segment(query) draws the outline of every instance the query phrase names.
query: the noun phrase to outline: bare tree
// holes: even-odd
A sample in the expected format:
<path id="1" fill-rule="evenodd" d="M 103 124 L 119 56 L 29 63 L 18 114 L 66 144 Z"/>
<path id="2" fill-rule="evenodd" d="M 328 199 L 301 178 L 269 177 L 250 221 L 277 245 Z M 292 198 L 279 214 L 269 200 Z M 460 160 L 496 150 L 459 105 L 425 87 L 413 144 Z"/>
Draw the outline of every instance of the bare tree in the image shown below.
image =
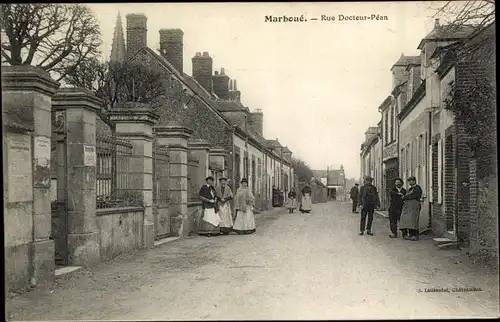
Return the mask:
<path id="1" fill-rule="evenodd" d="M 96 18 L 87 6 L 79 4 L 60 4 L 40 3 L 38 4 L 1 4 L 0 21 L 1 28 L 4 35 L 1 46 L 2 62 L 12 65 L 33 65 L 41 68 L 51 73 L 58 81 L 64 78 L 70 70 L 74 69 L 85 60 L 100 55 L 99 48 L 101 41 L 100 28 Z"/>
<path id="2" fill-rule="evenodd" d="M 105 102 L 102 110 L 98 114 L 102 120 L 106 123 L 114 130 L 114 125 L 109 119 L 109 111 L 114 108 L 126 102 L 133 102 L 148 103 L 154 106 L 156 102 L 166 94 L 167 85 L 163 82 L 162 73 L 148 66 L 139 62 L 127 62 L 121 63 L 115 62 L 107 63 L 103 63 L 94 58 L 84 61 L 78 66 L 70 71 L 65 78 L 65 81 L 75 86 L 82 87 L 90 90 Z"/>
<path id="3" fill-rule="evenodd" d="M 448 1 L 431 4 L 436 10 L 433 18 L 442 18 L 448 26 L 457 28 L 461 26 L 469 25 L 474 26 L 479 30 L 480 30 L 489 25 L 495 21 L 495 0 L 470 0 L 468 1 Z"/>

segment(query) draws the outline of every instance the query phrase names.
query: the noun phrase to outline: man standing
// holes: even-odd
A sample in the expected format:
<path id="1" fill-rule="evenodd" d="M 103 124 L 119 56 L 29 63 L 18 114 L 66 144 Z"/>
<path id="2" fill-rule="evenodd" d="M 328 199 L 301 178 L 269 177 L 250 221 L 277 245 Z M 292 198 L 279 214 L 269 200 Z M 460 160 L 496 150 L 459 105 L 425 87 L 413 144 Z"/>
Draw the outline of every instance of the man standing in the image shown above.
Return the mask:
<path id="1" fill-rule="evenodd" d="M 361 187 L 359 195 L 359 204 L 361 208 L 360 233 L 358 234 L 363 235 L 366 227 L 367 233 L 369 235 L 373 235 L 371 230 L 375 208 L 380 208 L 380 202 L 377 189 L 372 183 L 374 179 L 369 176 L 365 178 L 365 184 Z M 368 215 L 368 223 L 366 223 L 366 218 Z"/>
<path id="2" fill-rule="evenodd" d="M 390 196 L 389 217 L 391 234 L 388 236 L 391 238 L 397 238 L 397 224 L 400 219 L 404 201 L 403 198 L 406 194 L 406 190 L 402 187 L 403 185 L 403 180 L 398 177 L 395 181 L 395 186 L 390 192 Z"/>
<path id="3" fill-rule="evenodd" d="M 359 188 L 359 184 L 357 183 L 354 184 L 356 185 L 352 187 L 350 191 L 350 198 L 352 201 L 352 212 L 354 213 L 358 213 L 357 209 L 358 203 Z"/>

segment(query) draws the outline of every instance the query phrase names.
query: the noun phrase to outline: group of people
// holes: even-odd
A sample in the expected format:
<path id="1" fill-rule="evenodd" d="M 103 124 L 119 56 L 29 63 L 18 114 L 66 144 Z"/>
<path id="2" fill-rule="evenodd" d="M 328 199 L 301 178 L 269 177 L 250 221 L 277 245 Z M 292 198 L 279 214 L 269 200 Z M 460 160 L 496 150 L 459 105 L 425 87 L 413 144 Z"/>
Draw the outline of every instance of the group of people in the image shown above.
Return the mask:
<path id="1" fill-rule="evenodd" d="M 408 178 L 409 187 L 407 191 L 403 186 L 403 180 L 399 178 L 394 180 L 394 186 L 390 192 L 389 220 L 391 232 L 389 238 L 398 238 L 398 221 L 399 223 L 399 229 L 403 238 L 414 241 L 418 240 L 419 230 L 419 217 L 421 209 L 421 200 L 423 192 L 420 186 L 416 184 L 416 178 L 412 176 Z M 364 235 L 365 230 L 369 236 L 374 234 L 371 232 L 372 226 L 374 211 L 380 208 L 380 201 L 377 188 L 373 184 L 373 178 L 366 176 L 364 185 L 359 189 L 357 184 L 350 190 L 350 196 L 353 202 L 352 213 L 358 213 L 357 208 L 361 207 L 360 231 L 359 235 Z M 368 216 L 368 222 L 365 221 Z"/>
<path id="2" fill-rule="evenodd" d="M 223 178 L 219 179 L 219 185 L 214 188 L 214 178 L 210 176 L 206 178 L 206 184 L 202 186 L 199 192 L 199 196 L 202 202 L 202 212 L 197 229 L 199 235 L 204 235 L 208 237 L 218 235 L 227 235 L 233 231 L 239 234 L 253 234 L 256 230 L 254 212 L 255 199 L 252 193 L 248 187 L 248 181 L 245 177 L 241 180 L 241 184 L 234 196 L 232 190 L 227 184 L 227 179 Z M 233 215 L 230 203 L 234 199 L 234 206 L 235 210 Z"/>
<path id="3" fill-rule="evenodd" d="M 312 201 L 311 197 L 312 191 L 311 187 L 307 184 L 306 184 L 301 191 L 302 195 L 301 204 L 300 202 L 299 210 L 303 213 L 309 213 L 312 209 Z M 295 192 L 295 188 L 292 187 L 290 192 L 288 194 L 288 198 L 287 207 L 289 211 L 289 213 L 293 213 L 297 207 L 297 193 Z"/>

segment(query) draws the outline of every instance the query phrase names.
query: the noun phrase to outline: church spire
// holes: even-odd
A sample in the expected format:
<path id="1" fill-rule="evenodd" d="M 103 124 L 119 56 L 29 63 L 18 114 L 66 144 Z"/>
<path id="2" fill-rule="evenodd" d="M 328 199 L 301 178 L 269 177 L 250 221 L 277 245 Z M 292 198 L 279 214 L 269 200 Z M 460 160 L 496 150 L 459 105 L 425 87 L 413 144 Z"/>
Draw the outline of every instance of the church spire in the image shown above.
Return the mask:
<path id="1" fill-rule="evenodd" d="M 111 50 L 110 61 L 113 62 L 125 62 L 126 53 L 125 42 L 121 17 L 120 12 L 118 12 L 113 39 Z"/>

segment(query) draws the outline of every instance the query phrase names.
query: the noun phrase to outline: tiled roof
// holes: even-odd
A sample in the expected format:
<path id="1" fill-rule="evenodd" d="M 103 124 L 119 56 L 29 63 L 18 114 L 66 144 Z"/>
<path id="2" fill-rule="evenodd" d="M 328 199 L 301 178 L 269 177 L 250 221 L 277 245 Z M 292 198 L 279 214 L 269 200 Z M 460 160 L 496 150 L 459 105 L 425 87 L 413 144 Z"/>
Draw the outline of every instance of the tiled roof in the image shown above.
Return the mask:
<path id="1" fill-rule="evenodd" d="M 420 65 L 421 63 L 421 57 L 419 56 L 404 56 L 404 54 L 402 54 L 400 58 L 398 60 L 393 66 L 401 66 L 416 65 Z"/>
<path id="2" fill-rule="evenodd" d="M 219 110 L 219 111 L 223 112 L 236 111 L 245 111 L 249 112 L 249 109 L 242 104 L 239 100 L 230 100 L 218 99 L 215 101 Z"/>
<path id="3" fill-rule="evenodd" d="M 453 25 L 445 25 L 436 27 L 426 36 L 422 39 L 418 46 L 418 49 L 422 49 L 424 44 L 428 41 L 443 40 L 456 40 L 470 37 L 477 29 L 477 27 L 472 25 L 463 25 L 459 26 Z"/>

